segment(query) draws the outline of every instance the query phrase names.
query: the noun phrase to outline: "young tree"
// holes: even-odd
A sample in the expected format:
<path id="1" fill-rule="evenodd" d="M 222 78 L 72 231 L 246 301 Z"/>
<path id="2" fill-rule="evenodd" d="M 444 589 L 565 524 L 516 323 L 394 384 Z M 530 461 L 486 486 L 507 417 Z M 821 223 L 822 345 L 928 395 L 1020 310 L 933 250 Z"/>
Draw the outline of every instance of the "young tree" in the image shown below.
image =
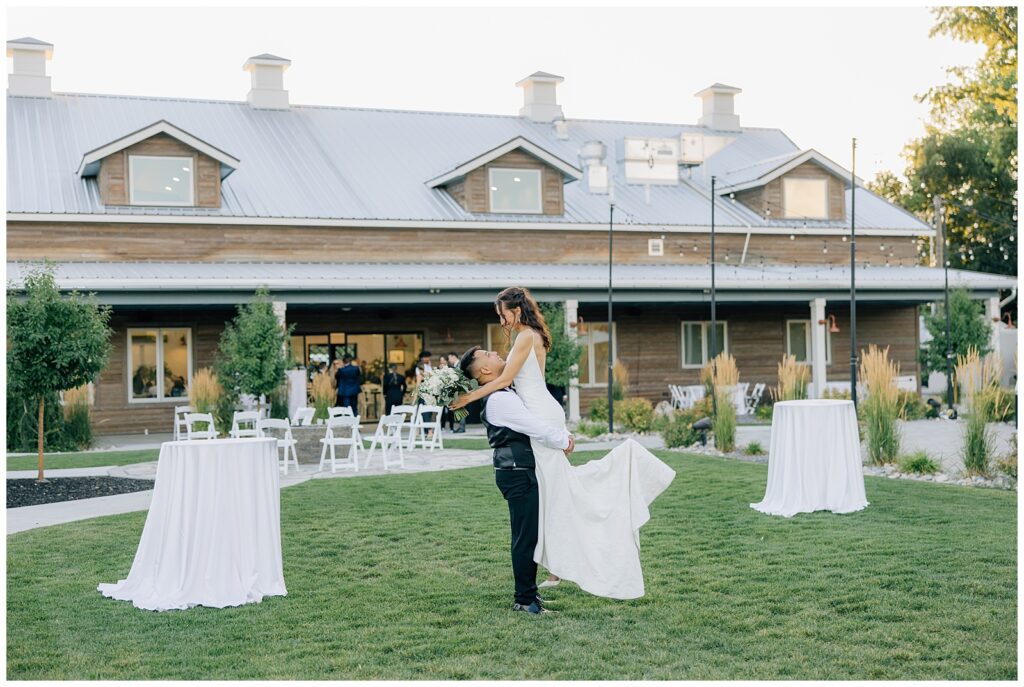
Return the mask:
<path id="1" fill-rule="evenodd" d="M 76 291 L 63 297 L 58 290 L 51 263 L 28 273 L 21 288 L 8 287 L 7 305 L 8 383 L 12 395 L 24 399 L 32 399 L 38 411 L 37 438 L 38 460 L 38 481 L 44 481 L 44 417 L 47 397 L 53 398 L 57 393 L 94 381 L 106 363 L 110 350 L 110 306 L 98 305 L 92 296 L 84 297 Z"/>
<path id="2" fill-rule="evenodd" d="M 269 396 L 282 384 L 287 363 L 285 345 L 294 327 L 283 328 L 274 313 L 269 293 L 265 288 L 260 288 L 250 303 L 240 305 L 233 321 L 229 322 L 221 336 L 215 370 L 223 386 L 231 397 L 236 397 L 238 393 L 250 394 L 256 397 L 258 405 L 260 395 Z"/>
<path id="3" fill-rule="evenodd" d="M 964 288 L 950 289 L 949 299 L 950 307 L 950 338 L 952 342 L 951 351 L 954 362 L 958 355 L 965 356 L 973 346 L 982 358 L 991 350 L 990 341 L 990 327 L 985 320 L 983 307 L 981 303 L 972 299 L 968 290 Z M 946 321 L 943 301 L 939 301 L 934 316 L 926 309 L 922 310 L 925 325 L 932 337 L 921 350 L 921 362 L 926 371 L 945 373 L 946 369 Z"/>
<path id="4" fill-rule="evenodd" d="M 564 308 L 563 304 L 556 302 L 545 302 L 539 304 L 541 310 L 550 331 L 552 339 L 552 346 L 547 355 L 545 366 L 546 383 L 555 387 L 567 387 L 573 372 L 572 367 L 578 364 L 583 350 L 582 346 L 570 339 L 566 331 Z"/>

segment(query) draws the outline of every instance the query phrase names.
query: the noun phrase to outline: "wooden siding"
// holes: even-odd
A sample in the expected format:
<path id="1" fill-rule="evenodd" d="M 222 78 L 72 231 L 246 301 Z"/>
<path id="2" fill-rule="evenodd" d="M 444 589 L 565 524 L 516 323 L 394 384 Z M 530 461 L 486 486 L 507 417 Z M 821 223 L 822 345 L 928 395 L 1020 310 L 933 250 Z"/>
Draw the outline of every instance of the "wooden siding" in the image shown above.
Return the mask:
<path id="1" fill-rule="evenodd" d="M 784 220 L 783 187 L 782 180 L 786 178 L 826 178 L 828 185 L 828 220 L 843 220 L 845 216 L 845 182 L 813 162 L 807 161 L 792 170 L 760 187 L 737 192 L 734 198 L 762 216 L 767 216 L 766 211 L 770 210 L 770 219 Z"/>
<path id="2" fill-rule="evenodd" d="M 333 262 L 342 259 L 355 262 L 522 262 L 567 264 L 590 264 L 607 262 L 607 232 L 599 231 L 516 230 L 505 234 L 490 230 L 219 226 L 215 225 L 83 224 L 9 222 L 7 232 L 8 260 L 34 260 L 46 257 L 58 261 L 292 261 Z M 745 264 L 849 264 L 849 244 L 836 237 L 752 234 L 747 249 Z M 665 234 L 665 256 L 649 257 L 647 239 L 661 237 L 659 232 L 619 232 L 615 239 L 615 259 L 618 264 L 706 264 L 710 254 L 710 237 L 706 234 Z M 889 256 L 890 264 L 915 264 L 918 238 L 860 236 L 857 241 L 858 261 L 881 266 Z M 740 264 L 746 234 L 716 234 L 716 255 L 720 264 Z M 495 253 L 495 242 L 500 238 L 502 251 Z"/>
<path id="3" fill-rule="evenodd" d="M 682 369 L 682 321 L 706 321 L 710 319 L 708 308 L 622 306 L 616 310 L 617 356 L 630 372 L 630 395 L 641 396 L 655 402 L 670 400 L 667 384 L 700 384 L 700 369 Z M 741 381 L 768 384 L 764 398 L 769 399 L 769 390 L 778 383 L 777 366 L 786 350 L 786 319 L 810 320 L 810 307 L 793 304 L 752 307 L 748 305 L 718 304 L 718 319 L 727 322 L 729 351 L 736 359 Z M 918 343 L 918 310 L 916 306 L 873 304 L 857 304 L 857 348 L 865 351 L 870 344 L 889 346 L 890 357 L 899 362 L 900 375 L 916 375 L 920 386 L 920 369 L 917 357 Z M 848 381 L 850 348 L 849 304 L 838 302 L 826 304 L 826 315 L 835 313 L 840 332 L 832 335 L 832 363 L 826 367 L 826 381 Z M 581 387 L 581 404 L 584 415 L 592 400 L 607 397 L 607 387 Z M 606 309 L 581 306 L 580 312 L 585 320 L 606 321 Z"/>
<path id="4" fill-rule="evenodd" d="M 529 154 L 519 150 L 513 150 L 480 167 L 471 171 L 461 180 L 447 186 L 446 190 L 467 212 L 480 213 L 491 213 L 489 203 L 488 172 L 490 168 L 508 168 L 539 169 L 542 174 L 541 188 L 542 192 L 542 215 L 564 215 L 563 192 L 563 180 L 562 173 Z"/>
<path id="5" fill-rule="evenodd" d="M 111 357 L 96 386 L 96 404 L 92 413 L 96 434 L 170 432 L 175 400 L 159 403 L 128 403 L 127 329 L 131 327 L 192 327 L 194 369 L 211 365 L 224 323 L 234 316 L 233 308 L 151 309 L 115 308 Z M 495 320 L 488 305 L 473 306 L 431 307 L 388 306 L 362 307 L 346 312 L 339 306 L 289 306 L 286 316 L 288 324 L 295 324 L 295 334 L 316 334 L 343 331 L 349 333 L 418 333 L 424 336 L 424 346 L 436 358 L 452 350 L 459 354 L 472 345 L 486 345 L 487 325 Z M 617 305 L 615 312 L 618 357 L 627 367 L 631 376 L 630 396 L 641 396 L 655 403 L 669 398 L 667 384 L 699 384 L 699 370 L 681 368 L 681 321 L 709 319 L 707 306 Z M 809 306 L 768 304 L 720 304 L 719 318 L 728 323 L 729 350 L 736 358 L 742 382 L 777 384 L 777 366 L 785 350 L 785 323 L 787 319 L 810 319 Z M 872 343 L 890 346 L 890 355 L 900 363 L 900 374 L 920 375 L 917 359 L 917 308 L 911 305 L 858 304 L 858 348 L 865 349 Z M 841 332 L 832 336 L 832 362 L 825 373 L 829 381 L 849 380 L 849 311 L 847 302 L 826 303 L 826 314 L 835 314 Z M 581 387 L 583 413 L 594 399 L 606 397 L 606 387 Z M 586 321 L 604 321 L 607 310 L 597 305 L 583 305 L 579 311 Z"/>
<path id="6" fill-rule="evenodd" d="M 133 154 L 189 157 L 192 161 L 195 203 L 197 207 L 220 207 L 220 167 L 217 161 L 201 153 L 166 134 L 158 134 L 147 139 L 108 156 L 101 161 L 98 183 L 101 200 L 106 205 L 129 205 L 128 170 L 128 157 Z"/>

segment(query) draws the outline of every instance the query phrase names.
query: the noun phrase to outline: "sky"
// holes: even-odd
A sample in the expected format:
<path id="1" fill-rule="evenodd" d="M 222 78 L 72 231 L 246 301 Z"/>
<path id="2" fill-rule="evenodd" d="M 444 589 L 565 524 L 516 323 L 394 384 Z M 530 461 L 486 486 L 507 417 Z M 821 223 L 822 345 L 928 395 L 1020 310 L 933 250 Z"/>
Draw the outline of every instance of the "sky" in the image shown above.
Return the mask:
<path id="1" fill-rule="evenodd" d="M 880 170 L 903 171 L 903 145 L 923 133 L 929 109 L 913 97 L 946 81 L 948 66 L 974 64 L 984 47 L 928 34 L 935 20 L 927 8 L 699 7 L 619 8 L 615 7 L 509 8 L 457 7 L 312 8 L 182 7 L 169 8 L 7 8 L 7 39 L 30 36 L 55 44 L 49 70 L 54 91 L 245 100 L 250 76 L 241 70 L 246 57 L 267 52 L 293 60 L 285 79 L 291 103 L 515 115 L 523 101 L 515 82 L 538 69 L 565 77 L 557 95 L 566 117 L 695 124 L 702 111 L 696 92 L 717 81 L 743 89 L 734 102 L 742 126 L 781 128 L 801 149 L 814 148 L 849 170 L 852 137 L 857 137 L 857 175 L 869 180 Z"/>

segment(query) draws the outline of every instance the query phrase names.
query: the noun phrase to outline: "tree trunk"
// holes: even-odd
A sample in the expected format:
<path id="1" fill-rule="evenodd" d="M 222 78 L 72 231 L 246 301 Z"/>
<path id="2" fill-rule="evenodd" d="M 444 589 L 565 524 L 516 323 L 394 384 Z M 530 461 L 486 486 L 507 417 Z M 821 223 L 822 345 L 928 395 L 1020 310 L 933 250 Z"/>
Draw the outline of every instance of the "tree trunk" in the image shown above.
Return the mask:
<path id="1" fill-rule="evenodd" d="M 44 474 L 44 397 L 39 397 L 38 416 L 38 435 L 37 439 L 38 457 L 38 472 L 37 481 L 41 482 L 45 481 Z"/>

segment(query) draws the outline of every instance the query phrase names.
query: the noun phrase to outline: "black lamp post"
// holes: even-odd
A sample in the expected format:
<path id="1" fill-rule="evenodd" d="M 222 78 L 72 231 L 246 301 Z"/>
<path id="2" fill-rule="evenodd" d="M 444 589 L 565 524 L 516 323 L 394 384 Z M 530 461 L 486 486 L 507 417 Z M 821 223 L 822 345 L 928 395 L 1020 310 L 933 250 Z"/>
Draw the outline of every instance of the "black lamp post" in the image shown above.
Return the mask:
<path id="1" fill-rule="evenodd" d="M 613 387 L 614 367 L 614 358 L 612 340 L 613 294 L 612 268 L 613 262 L 613 234 L 614 202 L 610 202 L 609 209 L 608 242 L 608 331 L 608 366 L 607 377 L 608 399 L 608 433 L 614 433 Z"/>
<path id="2" fill-rule="evenodd" d="M 949 300 L 948 272 L 949 262 L 945 242 L 943 205 L 942 198 L 937 194 L 933 197 L 937 238 L 937 243 L 941 252 L 944 274 L 944 308 L 945 312 L 946 362 L 947 408 L 953 408 L 952 367 L 951 320 Z"/>
<path id="3" fill-rule="evenodd" d="M 717 418 L 717 400 L 715 390 L 716 360 L 717 343 L 715 271 L 715 194 L 716 176 L 711 176 L 711 211 L 710 244 L 711 292 L 711 384 L 712 406 L 712 416 Z"/>
<path id="4" fill-rule="evenodd" d="M 851 195 L 851 230 L 850 255 L 851 277 L 850 295 L 851 341 L 850 362 L 851 396 L 856 411 L 857 405 L 857 364 L 856 331 L 856 310 L 855 277 L 856 252 L 855 247 L 855 209 L 856 187 L 855 166 L 856 144 L 856 138 L 852 138 Z"/>

